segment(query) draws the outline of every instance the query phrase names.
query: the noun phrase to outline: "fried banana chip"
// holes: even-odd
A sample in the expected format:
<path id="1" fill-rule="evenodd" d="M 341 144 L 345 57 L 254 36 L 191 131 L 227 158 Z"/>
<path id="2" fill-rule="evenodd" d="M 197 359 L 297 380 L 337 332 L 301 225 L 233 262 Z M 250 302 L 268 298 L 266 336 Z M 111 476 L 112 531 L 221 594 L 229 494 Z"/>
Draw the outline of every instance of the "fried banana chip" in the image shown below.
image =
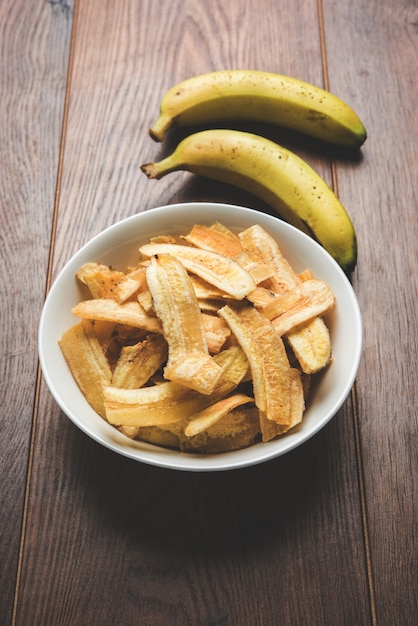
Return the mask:
<path id="1" fill-rule="evenodd" d="M 205 395 L 171 381 L 161 383 L 154 386 L 137 389 L 121 389 L 109 385 L 104 388 L 104 396 L 106 419 L 111 423 L 117 426 L 134 426 L 138 427 L 159 426 L 167 427 L 177 423 L 182 423 L 194 414 L 233 392 L 244 377 L 248 368 L 248 362 L 242 350 L 238 347 L 233 347 L 213 357 L 221 369 L 221 376 L 216 390 L 210 395 Z"/>
<path id="2" fill-rule="evenodd" d="M 84 265 L 80 268 L 76 275 L 80 282 L 87 286 L 93 298 L 100 298 L 113 297 L 114 290 L 117 284 L 125 275 L 123 272 L 117 271 L 106 265 L 93 262 Z"/>
<path id="3" fill-rule="evenodd" d="M 147 280 L 157 317 L 160 319 L 165 337 L 168 344 L 168 359 L 164 371 L 164 376 L 168 379 L 205 394 L 211 394 L 220 377 L 222 371 L 209 354 L 205 331 L 199 305 L 189 275 L 180 261 L 172 255 L 161 253 L 157 257 L 153 257 L 147 269 Z"/>
<path id="4" fill-rule="evenodd" d="M 196 275 L 190 273 L 190 278 L 197 298 L 198 300 L 205 299 L 209 300 L 211 299 L 215 301 L 224 300 L 230 296 L 227 293 L 218 288 Z"/>
<path id="5" fill-rule="evenodd" d="M 291 368 L 291 385 L 290 389 L 291 397 L 291 413 L 289 423 L 285 425 L 283 424 L 279 424 L 267 418 L 267 415 L 262 411 L 259 412 L 259 416 L 260 428 L 263 442 L 269 441 L 280 435 L 284 434 L 301 422 L 303 413 L 305 408 L 305 392 L 300 373 L 297 369 Z"/>
<path id="6" fill-rule="evenodd" d="M 243 231 L 239 234 L 239 238 L 242 244 L 244 250 L 254 258 L 271 267 L 274 272 L 274 276 L 268 280 L 265 286 L 271 289 L 278 294 L 286 293 L 298 289 L 300 281 L 290 264 L 283 255 L 276 241 L 259 225 L 255 225 Z"/>
<path id="7" fill-rule="evenodd" d="M 156 333 L 162 333 L 160 321 L 156 318 L 147 314 L 138 302 L 129 302 L 120 304 L 114 300 L 105 298 L 93 299 L 80 302 L 72 309 L 72 313 L 78 317 L 86 319 L 113 322 L 119 324 L 124 324 Z"/>
<path id="8" fill-rule="evenodd" d="M 124 275 L 115 286 L 113 291 L 114 297 L 120 305 L 127 301 L 136 297 L 141 292 L 147 288 L 146 279 L 146 267 L 142 265 Z"/>
<path id="9" fill-rule="evenodd" d="M 265 413 L 267 418 L 279 424 L 284 428 L 289 428 L 295 421 L 294 410 L 292 404 L 296 403 L 296 399 L 291 391 L 294 375 L 288 360 L 285 348 L 282 340 L 275 331 L 271 322 L 254 308 L 250 306 L 238 306 L 234 308 L 227 305 L 217 312 L 227 322 L 248 359 L 252 375 L 255 404 L 259 409 Z M 302 412 L 297 419 L 302 420 Z M 303 395 L 302 385 L 299 394 Z"/>
<path id="10" fill-rule="evenodd" d="M 322 369 L 327 366 L 330 361 L 332 352 L 330 336 L 328 328 L 321 317 L 316 317 L 309 322 L 306 326 L 296 328 L 286 333 L 286 338 L 301 367 L 302 371 L 307 374 L 313 374 L 318 372 Z"/>
<path id="11" fill-rule="evenodd" d="M 205 407 L 205 396 L 192 391 L 188 388 L 173 382 L 169 381 L 157 385 L 135 389 L 127 389 L 108 386 L 104 386 L 104 402 L 106 417 L 109 423 L 118 426 L 161 426 L 182 420 Z"/>
<path id="12" fill-rule="evenodd" d="M 140 304 L 143 308 L 147 314 L 155 317 L 155 312 L 154 310 L 152 298 L 150 290 L 148 288 L 144 291 L 139 293 L 137 297 L 137 299 Z"/>
<path id="13" fill-rule="evenodd" d="M 260 432 L 258 413 L 258 409 L 253 407 L 249 408 L 237 409 L 228 413 L 207 429 L 200 433 L 188 438 L 184 433 L 185 422 L 178 422 L 161 427 L 157 426 L 138 428 L 138 439 L 157 445 L 179 449 L 182 451 L 209 454 L 215 454 L 244 448 L 253 444 L 259 436 Z"/>
<path id="14" fill-rule="evenodd" d="M 80 389 L 89 403 L 96 412 L 104 418 L 105 414 L 102 388 L 109 384 L 112 376 L 111 369 L 100 344 L 95 334 L 92 323 L 88 320 L 83 320 L 65 331 L 59 341 L 60 348 Z"/>
<path id="15" fill-rule="evenodd" d="M 129 389 L 133 389 L 141 387 L 146 384 L 153 375 L 165 361 L 167 357 L 167 343 L 162 335 L 155 334 L 149 336 L 145 339 L 133 345 L 124 346 L 121 350 L 119 358 L 114 369 L 111 381 L 111 386 Z"/>
<path id="16" fill-rule="evenodd" d="M 273 273 L 272 268 L 264 263 L 261 263 L 244 251 L 238 236 L 226 228 L 222 227 L 218 223 L 210 227 L 195 224 L 189 234 L 183 237 L 187 242 L 199 248 L 217 253 L 225 257 L 231 258 L 244 268 L 252 277 L 255 283 L 258 284 L 271 277 Z"/>
<path id="17" fill-rule="evenodd" d="M 308 268 L 299 274 L 299 278 L 302 282 L 306 280 L 309 280 L 314 278 L 314 276 L 311 269 L 309 268 Z"/>
<path id="18" fill-rule="evenodd" d="M 120 432 L 126 436 L 131 439 L 135 439 L 138 435 L 140 430 L 139 427 L 125 426 L 121 426 L 117 427 Z"/>
<path id="19" fill-rule="evenodd" d="M 242 251 L 242 246 L 237 235 L 226 229 L 222 229 L 195 224 L 190 232 L 182 238 L 196 247 L 206 250 L 214 252 L 226 257 L 233 258 Z"/>
<path id="20" fill-rule="evenodd" d="M 253 398 L 247 395 L 238 393 L 231 396 L 224 398 L 204 409 L 198 413 L 192 416 L 185 429 L 184 432 L 187 437 L 191 437 L 206 430 L 216 422 L 237 407 L 242 405 L 254 402 Z"/>
<path id="21" fill-rule="evenodd" d="M 201 313 L 202 320 L 208 348 L 210 354 L 215 354 L 219 352 L 227 339 L 231 336 L 231 332 L 226 322 L 217 316 L 205 313 Z"/>
<path id="22" fill-rule="evenodd" d="M 166 426 L 157 426 L 137 427 L 137 432 L 136 439 L 158 446 L 167 448 L 180 449 L 180 438 L 178 434 L 180 427 L 177 428 L 178 423 Z"/>
<path id="23" fill-rule="evenodd" d="M 266 285 L 278 293 L 293 299 L 303 288 L 303 283 L 313 279 L 312 273 L 308 268 L 299 277 L 284 257 L 276 241 L 260 226 L 256 225 L 240 233 L 240 240 L 244 249 L 273 267 L 275 271 L 275 277 L 267 281 Z M 331 353 L 331 342 L 328 330 L 323 320 L 312 315 L 312 318 L 300 323 L 300 326 L 296 329 L 289 328 L 286 332 L 282 332 L 287 338 L 297 332 L 297 345 L 295 353 L 303 372 L 312 373 L 320 370 L 330 361 L 325 356 Z M 277 303 L 273 303 L 263 311 L 272 319 L 275 317 L 274 312 L 275 307 L 278 314 Z M 316 337 L 322 347 L 316 351 L 313 343 Z M 276 321 L 276 329 L 279 333 L 279 323 Z M 288 341 L 292 347 L 292 338 Z M 324 313 L 316 313 L 320 316 Z M 280 313 L 284 313 L 283 308 Z"/>
<path id="24" fill-rule="evenodd" d="M 292 306 L 294 306 L 300 297 L 300 293 L 299 290 L 280 294 L 278 294 L 264 287 L 259 286 L 246 298 L 269 319 L 271 319 L 288 310 Z"/>
<path id="25" fill-rule="evenodd" d="M 335 297 L 332 291 L 324 281 L 314 279 L 303 282 L 301 285 L 302 296 L 294 305 L 277 317 L 273 318 L 272 323 L 275 330 L 281 336 L 318 316 L 321 316 L 333 308 L 335 304 Z"/>
<path id="26" fill-rule="evenodd" d="M 178 437 L 178 444 L 181 450 L 187 452 L 197 452 L 207 454 L 216 454 L 244 448 L 254 444 L 259 437 L 260 433 L 259 416 L 259 410 L 253 406 L 249 408 L 236 409 L 228 413 L 205 430 L 200 433 L 190 437 L 180 434 Z"/>
<path id="27" fill-rule="evenodd" d="M 258 285 L 266 281 L 274 276 L 274 272 L 272 268 L 267 264 L 253 258 L 244 250 L 234 257 L 234 260 L 238 263 L 250 274 L 254 281 L 256 285 Z"/>
<path id="28" fill-rule="evenodd" d="M 231 297 L 240 300 L 250 293 L 256 286 L 254 281 L 249 273 L 234 260 L 214 252 L 183 245 L 171 244 L 154 244 L 150 243 L 144 245 L 140 248 L 140 252 L 147 257 L 151 257 L 163 254 L 169 254 L 179 259 L 184 267 L 189 271 L 197 275 L 226 293 Z"/>

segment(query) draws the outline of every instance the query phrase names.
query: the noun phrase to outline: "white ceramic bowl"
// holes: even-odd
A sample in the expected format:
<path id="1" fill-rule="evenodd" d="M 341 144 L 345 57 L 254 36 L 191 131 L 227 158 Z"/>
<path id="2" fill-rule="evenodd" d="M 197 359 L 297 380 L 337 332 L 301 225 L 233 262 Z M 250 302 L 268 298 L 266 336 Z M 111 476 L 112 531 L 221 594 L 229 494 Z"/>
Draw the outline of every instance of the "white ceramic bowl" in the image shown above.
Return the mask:
<path id="1" fill-rule="evenodd" d="M 211 471 L 235 469 L 267 461 L 290 451 L 305 442 L 326 425 L 341 407 L 351 390 L 358 369 L 362 346 L 362 325 L 358 304 L 350 282 L 338 265 L 324 249 L 308 236 L 279 219 L 257 211 L 236 206 L 201 202 L 163 206 L 135 215 L 113 225 L 95 237 L 76 253 L 59 274 L 51 288 L 44 304 L 39 327 L 39 356 L 44 378 L 54 398 L 62 410 L 82 431 L 107 448 L 132 459 L 157 466 L 186 471 Z M 71 374 L 58 345 L 58 341 L 63 332 L 77 321 L 70 309 L 85 296 L 75 277 L 76 272 L 85 262 L 96 261 L 122 269 L 138 260 L 138 246 L 152 236 L 164 233 L 186 232 L 195 223 L 211 224 L 217 220 L 232 229 L 241 230 L 257 223 L 264 227 L 278 242 L 283 252 L 298 272 L 310 267 L 315 276 L 324 280 L 330 285 L 336 297 L 336 308 L 327 318 L 332 340 L 333 362 L 321 376 L 305 412 L 302 424 L 281 438 L 267 443 L 258 443 L 246 449 L 214 455 L 193 454 L 170 450 L 137 441 L 131 441 L 97 415 L 84 398 Z"/>

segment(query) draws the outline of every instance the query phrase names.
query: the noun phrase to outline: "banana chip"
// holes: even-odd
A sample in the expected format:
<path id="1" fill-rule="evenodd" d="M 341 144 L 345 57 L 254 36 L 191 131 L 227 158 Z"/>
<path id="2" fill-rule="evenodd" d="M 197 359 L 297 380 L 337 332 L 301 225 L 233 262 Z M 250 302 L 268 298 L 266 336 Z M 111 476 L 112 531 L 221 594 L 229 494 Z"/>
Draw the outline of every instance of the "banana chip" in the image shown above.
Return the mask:
<path id="1" fill-rule="evenodd" d="M 237 235 L 225 228 L 220 229 L 219 226 L 209 227 L 196 224 L 189 233 L 183 237 L 184 240 L 198 248 L 211 251 L 232 259 L 242 252 L 242 246 Z"/>
<path id="2" fill-rule="evenodd" d="M 138 296 L 138 294 L 146 290 L 147 286 L 146 279 L 146 266 L 141 265 L 121 277 L 114 289 L 114 295 L 117 301 L 121 304 L 133 298 Z"/>
<path id="3" fill-rule="evenodd" d="M 200 433 L 206 430 L 223 417 L 234 409 L 241 405 L 251 403 L 254 401 L 252 397 L 242 394 L 235 394 L 227 398 L 222 399 L 196 414 L 192 416 L 184 430 L 184 432 L 187 437 L 191 437 Z"/>
<path id="4" fill-rule="evenodd" d="M 114 300 L 106 299 L 94 299 L 81 302 L 72 308 L 72 313 L 76 316 L 86 319 L 104 321 L 120 324 L 124 324 L 152 332 L 161 333 L 162 331 L 159 320 L 148 315 L 138 302 L 129 302 L 124 304 L 120 304 Z"/>
<path id="5" fill-rule="evenodd" d="M 161 322 L 164 334 L 168 344 L 168 359 L 164 371 L 164 376 L 168 379 L 205 394 L 211 393 L 219 379 L 221 372 L 219 367 L 209 354 L 205 331 L 199 305 L 192 284 L 185 268 L 174 256 L 162 253 L 157 257 L 153 257 L 147 269 L 147 281 L 150 290 L 155 311 Z"/>
<path id="6" fill-rule="evenodd" d="M 92 262 L 93 263 L 88 263 L 81 267 L 77 273 L 77 277 L 89 290 L 93 298 L 98 298 L 113 297 L 113 293 L 119 281 L 124 277 L 124 273 L 113 269 L 106 265 Z"/>
<path id="7" fill-rule="evenodd" d="M 169 254 L 176 257 L 184 266 L 189 271 L 197 275 L 226 293 L 232 298 L 241 299 L 250 293 L 256 286 L 254 281 L 249 273 L 234 260 L 214 252 L 177 244 L 154 244 L 150 243 L 145 245 L 140 248 L 140 252 L 148 257 L 157 256 L 163 254 Z"/>
<path id="8" fill-rule="evenodd" d="M 227 305 L 217 312 L 227 322 L 247 357 L 250 365 L 253 385 L 255 404 L 266 416 L 270 420 L 279 424 L 284 432 L 302 420 L 302 414 L 300 398 L 303 398 L 303 390 L 299 375 L 298 395 L 294 393 L 296 385 L 294 371 L 290 365 L 283 342 L 280 337 L 275 331 L 272 323 L 254 308 L 250 306 L 244 306 L 233 308 Z"/>
<path id="9" fill-rule="evenodd" d="M 139 389 L 120 389 L 107 384 L 103 390 L 106 418 L 109 422 L 117 426 L 143 427 L 148 426 L 166 426 L 185 421 L 191 416 L 223 398 L 235 390 L 247 372 L 248 364 L 245 356 L 239 348 L 232 348 L 219 356 L 217 363 L 221 373 L 218 388 L 210 395 L 199 393 L 175 382 L 170 381 L 148 387 L 143 387 Z"/>
<path id="10" fill-rule="evenodd" d="M 283 335 L 318 316 L 323 315 L 334 307 L 335 303 L 335 297 L 328 285 L 323 281 L 313 279 L 301 283 L 301 298 L 297 300 L 295 304 L 279 315 L 273 318 L 272 323 L 276 331 L 279 335 Z"/>
<path id="11" fill-rule="evenodd" d="M 271 266 L 274 271 L 274 276 L 263 285 L 279 298 L 267 306 L 264 311 L 271 319 L 283 314 L 295 304 L 303 289 L 302 284 L 314 278 L 309 268 L 299 276 L 298 276 L 282 253 L 276 241 L 260 225 L 255 225 L 238 234 L 244 250 L 248 250 L 250 254 Z M 299 321 L 296 326 L 297 315 L 294 315 L 288 323 L 286 332 L 286 317 L 275 325 L 277 332 L 284 335 L 292 348 L 295 347 L 295 353 L 303 372 L 310 374 L 320 371 L 329 363 L 331 356 L 331 343 L 328 330 L 321 316 L 334 305 L 334 300 L 329 293 L 330 298 L 328 304 L 312 315 L 299 316 Z M 317 342 L 322 346 L 321 350 L 316 349 Z M 285 299 L 280 301 L 280 294 Z"/>
<path id="12" fill-rule="evenodd" d="M 59 345 L 76 381 L 89 403 L 100 416 L 105 417 L 103 397 L 103 389 L 105 385 L 109 384 L 112 376 L 112 371 L 95 333 L 92 323 L 88 320 L 83 320 L 65 331 L 60 340 Z"/>
<path id="13" fill-rule="evenodd" d="M 152 376 L 161 366 L 165 361 L 167 357 L 167 343 L 163 336 L 155 334 L 149 336 L 145 339 L 133 345 L 127 345 L 122 347 L 119 357 L 115 365 L 111 381 L 112 386 L 129 389 L 139 388 L 146 384 Z"/>

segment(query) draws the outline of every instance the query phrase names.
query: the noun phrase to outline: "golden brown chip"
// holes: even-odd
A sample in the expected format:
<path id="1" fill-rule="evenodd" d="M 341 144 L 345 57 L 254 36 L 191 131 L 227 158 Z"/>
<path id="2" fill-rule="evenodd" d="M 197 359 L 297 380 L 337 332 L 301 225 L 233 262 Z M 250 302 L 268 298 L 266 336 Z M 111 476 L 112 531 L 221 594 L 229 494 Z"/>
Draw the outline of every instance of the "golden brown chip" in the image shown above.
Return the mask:
<path id="1" fill-rule="evenodd" d="M 305 408 L 305 395 L 300 373 L 297 369 L 291 368 L 291 384 L 290 388 L 291 402 L 290 400 L 291 412 L 288 424 L 280 424 L 272 420 L 261 410 L 259 415 L 260 425 L 263 443 L 269 441 L 280 435 L 284 434 L 299 424 L 302 420 L 303 413 Z"/>
<path id="2" fill-rule="evenodd" d="M 199 305 L 190 279 L 184 267 L 175 256 L 160 253 L 158 257 L 153 257 L 147 269 L 147 281 L 151 293 L 155 311 L 161 322 L 165 338 L 168 345 L 168 359 L 164 370 L 164 374 L 166 378 L 205 394 L 209 394 L 213 391 L 222 371 L 209 354 L 205 331 Z"/>
<path id="3" fill-rule="evenodd" d="M 178 436 L 178 444 L 181 450 L 187 452 L 196 452 L 206 454 L 218 454 L 229 451 L 241 449 L 253 445 L 258 439 L 260 434 L 259 417 L 259 411 L 256 407 L 237 409 L 230 412 L 210 426 L 207 430 L 191 437 L 187 437 L 183 435 Z"/>
<path id="4" fill-rule="evenodd" d="M 146 280 L 146 269 L 145 265 L 140 265 L 122 277 L 115 286 L 113 293 L 116 300 L 121 304 L 138 296 L 139 293 L 145 290 L 147 285 Z"/>
<path id="5" fill-rule="evenodd" d="M 254 281 L 256 285 L 266 281 L 274 276 L 274 270 L 268 265 L 260 261 L 255 259 L 249 255 L 247 251 L 243 250 L 233 258 L 239 264 L 250 274 Z"/>
<path id="6" fill-rule="evenodd" d="M 309 280 L 315 278 L 315 277 L 312 272 L 311 269 L 308 268 L 299 274 L 299 278 L 302 282 L 306 280 Z"/>
<path id="7" fill-rule="evenodd" d="M 171 381 L 148 387 L 143 387 L 139 389 L 121 389 L 110 386 L 106 386 L 104 390 L 106 417 L 109 422 L 118 426 L 122 425 L 142 427 L 149 426 L 170 426 L 177 422 L 183 422 L 192 415 L 229 394 L 234 390 L 244 377 L 248 368 L 248 361 L 240 348 L 233 347 L 214 357 L 221 370 L 221 377 L 217 389 L 210 395 L 205 395 Z"/>
<path id="8" fill-rule="evenodd" d="M 240 238 L 244 249 L 271 266 L 274 270 L 276 276 L 266 282 L 265 286 L 291 300 L 303 290 L 303 283 L 313 280 L 312 272 L 307 268 L 299 277 L 284 257 L 276 241 L 260 226 L 256 225 L 241 233 Z M 331 341 L 323 320 L 317 322 L 315 317 L 323 315 L 326 305 L 322 310 L 318 308 L 316 314 L 312 315 L 305 309 L 305 321 L 300 320 L 303 316 L 299 314 L 299 322 L 297 316 L 293 317 L 293 328 L 290 322 L 293 314 L 275 323 L 276 332 L 286 336 L 290 333 L 297 332 L 297 357 L 303 371 L 310 373 L 321 370 L 327 363 L 326 354 L 331 352 Z M 262 311 L 271 319 L 286 311 L 283 307 L 280 311 L 276 303 L 272 303 Z M 312 345 L 315 335 L 323 347 L 316 352 Z M 300 328 L 295 328 L 295 324 L 299 324 Z M 318 356 L 316 362 L 314 355 Z M 309 328 L 312 323 L 313 329 Z M 330 307 L 334 306 L 330 303 Z"/>
<path id="9" fill-rule="evenodd" d="M 299 290 L 294 290 L 290 292 L 278 294 L 273 292 L 270 290 L 259 286 L 248 296 L 248 300 L 269 319 L 272 319 L 283 313 L 296 304 L 301 297 L 301 294 Z"/>
<path id="10" fill-rule="evenodd" d="M 318 316 L 321 316 L 333 308 L 335 304 L 335 296 L 327 284 L 323 281 L 314 279 L 303 282 L 301 285 L 302 297 L 290 308 L 283 313 L 272 320 L 273 326 L 277 333 L 281 336 Z"/>
<path id="11" fill-rule="evenodd" d="M 184 432 L 187 437 L 191 437 L 198 434 L 211 427 L 212 425 L 234 409 L 241 405 L 250 403 L 254 401 L 253 397 L 243 394 L 236 393 L 226 398 L 224 398 L 204 409 L 191 417 L 185 428 Z"/>
<path id="12" fill-rule="evenodd" d="M 230 231 L 225 230 L 221 230 L 211 227 L 196 224 L 189 233 L 182 238 L 189 243 L 190 243 L 199 248 L 217 253 L 226 257 L 233 258 L 242 251 L 242 247 L 238 237 Z"/>
<path id="13" fill-rule="evenodd" d="M 115 331 L 116 325 L 114 322 L 95 320 L 91 321 L 93 322 L 94 331 L 105 353 L 112 341 Z"/>
<path id="14" fill-rule="evenodd" d="M 171 235 L 156 235 L 158 236 L 151 237 L 150 240 L 151 243 L 165 243 L 176 244 L 177 242 L 177 238 Z"/>
<path id="15" fill-rule="evenodd" d="M 331 343 L 329 331 L 324 321 L 321 317 L 316 317 L 305 326 L 301 327 L 297 327 L 286 334 L 286 338 L 294 353 L 301 367 L 302 371 L 308 374 L 316 373 L 328 365 L 331 357 Z"/>
<path id="16" fill-rule="evenodd" d="M 244 352 L 241 347 L 236 345 L 228 348 L 217 354 L 213 357 L 217 364 L 221 367 L 222 373 L 217 388 L 216 392 L 219 398 L 225 396 L 233 390 L 244 380 L 245 380 L 249 369 L 249 362 Z"/>
<path id="17" fill-rule="evenodd" d="M 154 426 L 140 427 L 136 429 L 137 432 L 136 439 L 148 443 L 162 447 L 178 449 L 180 448 L 179 428 L 177 428 L 177 423 L 166 426 Z"/>
<path id="18" fill-rule="evenodd" d="M 216 301 L 223 300 L 229 297 L 227 293 L 218 288 L 196 275 L 190 274 L 190 279 L 192 282 L 195 293 L 198 300 L 203 299 L 211 299 Z"/>
<path id="19" fill-rule="evenodd" d="M 299 286 L 300 281 L 287 260 L 283 255 L 276 241 L 259 225 L 255 225 L 241 232 L 239 237 L 245 251 L 249 253 L 252 257 L 269 266 L 273 269 L 274 273 L 273 277 L 267 280 L 265 286 L 271 289 L 277 294 L 286 293 L 295 289 Z"/>
<path id="20" fill-rule="evenodd" d="M 140 304 L 148 315 L 156 317 L 155 316 L 155 310 L 154 310 L 152 298 L 151 293 L 148 288 L 138 294 L 137 299 Z"/>
<path id="21" fill-rule="evenodd" d="M 104 418 L 105 414 L 102 387 L 110 383 L 112 373 L 102 348 L 94 332 L 93 326 L 89 320 L 83 320 L 65 331 L 59 341 L 59 345 L 74 377 L 80 389 L 89 403 L 96 412 Z"/>
<path id="22" fill-rule="evenodd" d="M 138 435 L 140 430 L 138 427 L 126 426 L 121 426 L 117 427 L 120 432 L 126 436 L 131 439 L 135 439 Z"/>
<path id="23" fill-rule="evenodd" d="M 118 282 L 124 277 L 124 273 L 113 269 L 106 265 L 92 262 L 86 264 L 80 268 L 76 275 L 81 282 L 87 286 L 93 298 L 100 298 L 113 297 L 114 290 Z"/>
<path id="24" fill-rule="evenodd" d="M 233 308 L 227 305 L 218 312 L 228 324 L 246 355 L 250 365 L 252 377 L 255 402 L 257 407 L 266 414 L 267 418 L 286 428 L 295 421 L 292 404 L 297 402 L 296 398 L 291 391 L 294 376 L 288 360 L 283 342 L 274 329 L 271 322 L 251 306 L 244 306 Z M 300 384 L 300 395 L 304 394 Z"/>
<path id="25" fill-rule="evenodd" d="M 73 314 L 79 317 L 92 320 L 98 320 L 124 324 L 152 332 L 158 333 L 162 333 L 161 324 L 157 318 L 147 315 L 138 302 L 128 302 L 121 305 L 114 300 L 110 299 L 92 299 L 78 303 L 72 310 Z"/>
<path id="26" fill-rule="evenodd" d="M 232 259 L 223 256 L 214 252 L 188 246 L 172 244 L 146 244 L 140 248 L 141 253 L 148 257 L 151 257 L 163 254 L 169 254 L 177 258 L 187 270 L 209 282 L 228 294 L 231 298 L 241 299 L 250 293 L 256 286 L 253 279 L 248 272 Z"/>
<path id="27" fill-rule="evenodd" d="M 220 318 L 216 315 L 207 314 L 202 312 L 201 316 L 209 352 L 211 354 L 219 353 L 226 341 L 230 336 L 231 332 L 227 324 Z"/>
<path id="28" fill-rule="evenodd" d="M 149 336 L 145 339 L 133 345 L 124 346 L 121 351 L 112 376 L 111 383 L 112 386 L 128 389 L 133 389 L 141 387 L 147 383 L 151 377 L 159 368 L 163 364 L 167 357 L 167 345 L 166 341 L 162 335 L 153 334 Z"/>
<path id="29" fill-rule="evenodd" d="M 135 389 L 124 389 L 108 386 L 104 387 L 104 402 L 107 421 L 117 426 L 161 426 L 182 420 L 203 408 L 208 398 L 174 382 L 169 381 L 157 385 Z"/>

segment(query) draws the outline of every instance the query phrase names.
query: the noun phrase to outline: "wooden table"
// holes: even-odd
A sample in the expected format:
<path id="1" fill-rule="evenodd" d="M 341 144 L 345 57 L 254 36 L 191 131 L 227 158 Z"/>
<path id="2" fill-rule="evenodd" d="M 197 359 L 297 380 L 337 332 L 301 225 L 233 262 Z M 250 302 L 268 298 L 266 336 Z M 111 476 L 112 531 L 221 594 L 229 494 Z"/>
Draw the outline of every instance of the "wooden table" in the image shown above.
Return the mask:
<path id="1" fill-rule="evenodd" d="M 418 126 L 417 122 L 418 6 L 415 0 L 257 0 L 158 0 L 75 0 L 3 0 L 0 6 L 1 302 L 1 547 L 0 623 L 23 626 L 128 625 L 350 625 L 408 626 L 416 622 L 416 524 L 417 302 Z M 55 275 L 81 244 L 115 221 L 152 207 L 179 201 L 210 200 L 261 207 L 256 199 L 226 185 L 212 184 L 181 172 L 155 183 L 141 173 L 138 165 L 159 155 L 163 149 L 149 139 L 147 130 L 157 114 L 160 97 L 172 84 L 197 73 L 226 68 L 255 68 L 289 74 L 326 87 L 350 103 L 365 122 L 369 137 L 357 159 L 275 130 L 275 138 L 298 151 L 335 188 L 354 221 L 359 241 L 359 259 L 352 281 L 364 319 L 364 351 L 357 380 L 349 399 L 326 428 L 299 449 L 272 462 L 239 471 L 199 474 L 170 471 L 130 461 L 104 449 L 80 432 L 59 410 L 41 377 L 37 359 L 37 327 L 44 298 Z"/>

